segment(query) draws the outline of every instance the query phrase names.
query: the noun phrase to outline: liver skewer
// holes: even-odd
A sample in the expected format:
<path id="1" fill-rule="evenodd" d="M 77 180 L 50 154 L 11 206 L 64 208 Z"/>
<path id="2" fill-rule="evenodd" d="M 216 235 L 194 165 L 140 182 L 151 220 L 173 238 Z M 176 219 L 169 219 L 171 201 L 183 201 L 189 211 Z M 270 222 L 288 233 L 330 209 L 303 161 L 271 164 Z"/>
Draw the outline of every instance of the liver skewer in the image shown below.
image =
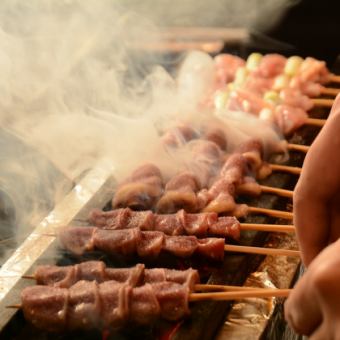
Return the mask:
<path id="1" fill-rule="evenodd" d="M 153 231 L 141 231 L 137 228 L 121 230 L 115 230 L 101 229 L 93 227 L 67 227 L 60 234 L 60 240 L 64 248 L 77 255 L 81 255 L 87 251 L 91 251 L 95 249 L 100 250 L 109 255 L 113 255 L 128 256 L 137 255 L 142 258 L 156 258 L 163 251 L 167 252 L 181 258 L 189 258 L 195 254 L 199 255 L 211 260 L 218 261 L 223 261 L 225 251 L 237 251 L 247 253 L 252 253 L 291 256 L 300 256 L 299 251 L 238 246 L 233 246 L 232 250 L 229 245 L 225 245 L 225 240 L 222 238 L 212 238 L 198 239 L 193 236 L 168 236 L 161 232 Z"/>

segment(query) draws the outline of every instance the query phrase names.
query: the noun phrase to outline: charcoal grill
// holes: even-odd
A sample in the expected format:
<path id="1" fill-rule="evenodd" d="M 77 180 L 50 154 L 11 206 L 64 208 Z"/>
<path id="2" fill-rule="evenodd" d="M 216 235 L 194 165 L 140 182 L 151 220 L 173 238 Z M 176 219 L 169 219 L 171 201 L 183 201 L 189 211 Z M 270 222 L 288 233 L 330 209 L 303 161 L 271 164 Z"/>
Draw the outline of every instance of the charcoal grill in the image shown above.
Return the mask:
<path id="1" fill-rule="evenodd" d="M 275 305 L 271 306 L 268 319 L 261 318 L 250 327 L 247 322 L 247 307 L 255 302 L 250 301 L 235 305 L 231 302 L 201 302 L 193 305 L 191 317 L 187 320 L 175 324 L 160 322 L 153 327 L 141 327 L 124 330 L 116 334 L 109 335 L 96 332 L 80 332 L 64 334 L 51 334 L 36 329 L 25 321 L 20 310 L 7 309 L 6 306 L 19 303 L 21 290 L 32 283 L 20 277 L 24 274 L 30 274 L 38 264 L 55 263 L 62 265 L 77 263 L 80 259 L 55 249 L 59 246 L 55 238 L 47 233 L 55 233 L 59 227 L 67 225 L 78 225 L 85 222 L 91 208 L 105 208 L 114 194 L 116 182 L 109 169 L 105 169 L 89 171 L 79 183 L 36 228 L 2 268 L 0 272 L 0 339 L 84 339 L 164 339 L 211 339 L 217 335 L 218 339 L 239 339 L 240 334 L 246 334 L 251 338 L 271 338 L 274 333 L 280 332 L 280 337 L 284 332 L 284 323 L 282 317 L 282 301 L 275 298 Z M 269 257 L 249 255 L 240 255 L 228 254 L 221 265 L 209 269 L 210 275 L 203 275 L 203 280 L 208 283 L 238 285 L 255 283 L 252 273 L 267 270 L 273 275 L 272 283 L 281 288 L 288 288 L 293 284 L 295 275 L 299 268 L 299 260 L 290 258 L 284 263 Z M 280 247 L 296 245 L 294 237 L 283 234 L 276 235 L 260 232 L 243 232 L 241 244 L 254 246 L 273 245 Z M 237 201 L 270 209 L 291 210 L 291 202 L 285 198 L 265 194 L 256 200 L 241 196 Z M 297 180 L 297 176 L 281 173 L 274 173 L 261 184 L 293 190 Z M 311 126 L 302 128 L 289 139 L 290 143 L 310 145 L 320 129 Z M 284 221 L 265 216 L 250 216 L 244 222 L 253 223 L 284 224 Z M 110 266 L 124 266 L 132 264 L 103 257 L 102 254 L 96 253 L 82 257 L 81 261 L 100 257 Z M 288 165 L 301 166 L 305 155 L 301 153 L 291 151 Z M 327 110 L 319 109 L 311 113 L 312 118 L 325 118 L 328 114 Z M 172 266 L 190 266 L 190 261 L 180 263 L 168 262 Z M 284 279 L 278 274 L 282 265 L 287 269 Z M 234 323 L 236 317 L 245 322 Z M 261 307 L 262 300 L 257 303 Z"/>

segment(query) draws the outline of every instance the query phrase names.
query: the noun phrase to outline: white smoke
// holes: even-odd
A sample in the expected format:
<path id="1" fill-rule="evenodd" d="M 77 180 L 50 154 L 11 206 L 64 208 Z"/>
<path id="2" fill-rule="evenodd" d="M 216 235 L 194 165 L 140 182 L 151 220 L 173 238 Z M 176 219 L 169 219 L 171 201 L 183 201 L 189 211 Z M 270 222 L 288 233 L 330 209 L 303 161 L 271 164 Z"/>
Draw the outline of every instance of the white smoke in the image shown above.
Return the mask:
<path id="1" fill-rule="evenodd" d="M 207 118 L 211 112 L 198 113 L 203 96 L 207 93 L 213 81 L 213 62 L 210 56 L 201 52 L 190 54 L 184 62 L 176 80 L 161 64 L 169 66 L 166 59 L 134 48 L 134 42 L 153 43 L 161 40 L 157 27 L 168 25 L 202 25 L 223 24 L 227 17 L 233 18 L 225 26 L 236 24 L 250 27 L 258 18 L 257 3 L 249 10 L 241 12 L 242 2 L 244 11 L 250 2 L 228 1 L 141 1 L 79 0 L 42 1 L 4 0 L 0 3 L 0 122 L 1 128 L 34 150 L 29 161 L 30 166 L 23 166 L 19 159 L 26 151 L 17 152 L 17 146 L 9 141 L 2 145 L 3 159 L 0 175 L 1 190 L 7 191 L 17 210 L 16 218 L 21 231 L 30 226 L 39 214 L 40 206 L 36 201 L 43 191 L 49 207 L 65 193 L 63 180 L 57 189 L 53 184 L 58 176 L 68 178 L 68 186 L 86 170 L 95 167 L 104 159 L 114 166 L 117 179 L 124 177 L 135 167 L 143 161 L 156 161 L 164 168 L 174 169 L 172 158 L 162 149 L 159 140 L 159 130 L 163 130 L 175 119 L 185 119 L 197 124 L 201 117 Z M 6 162 L 7 155 L 17 155 L 16 159 Z M 20 180 L 10 179 L 14 172 Z"/>

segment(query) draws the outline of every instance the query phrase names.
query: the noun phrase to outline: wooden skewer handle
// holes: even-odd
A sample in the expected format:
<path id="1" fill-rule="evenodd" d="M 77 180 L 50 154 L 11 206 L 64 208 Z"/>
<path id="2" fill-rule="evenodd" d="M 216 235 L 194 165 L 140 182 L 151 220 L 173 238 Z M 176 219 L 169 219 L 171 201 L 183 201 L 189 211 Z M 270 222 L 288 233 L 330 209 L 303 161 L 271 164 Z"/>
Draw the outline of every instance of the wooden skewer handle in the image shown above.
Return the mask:
<path id="1" fill-rule="evenodd" d="M 332 99 L 325 99 L 315 98 L 313 99 L 312 99 L 314 106 L 320 107 L 331 108 L 334 102 L 334 100 Z"/>
<path id="2" fill-rule="evenodd" d="M 284 197 L 292 198 L 293 197 L 293 193 L 292 191 L 280 188 L 276 188 L 267 186 L 261 185 L 261 191 L 264 193 L 268 193 L 278 195 Z"/>
<path id="3" fill-rule="evenodd" d="M 292 233 L 290 232 L 295 232 L 295 228 L 294 225 L 286 225 L 266 224 L 259 224 L 245 223 L 241 223 L 240 225 L 240 229 L 242 230 L 246 230 L 272 232 L 287 232 Z"/>
<path id="4" fill-rule="evenodd" d="M 274 171 L 278 171 L 285 172 L 293 174 L 300 175 L 301 171 L 301 168 L 299 167 L 290 166 L 277 164 L 270 164 L 271 169 Z"/>
<path id="5" fill-rule="evenodd" d="M 322 127 L 325 125 L 326 120 L 324 119 L 309 118 L 306 120 L 306 124 L 309 125 L 313 126 Z"/>
<path id="6" fill-rule="evenodd" d="M 257 207 L 248 207 L 248 212 L 251 213 L 256 213 L 263 214 L 274 217 L 286 219 L 291 220 L 293 219 L 293 213 L 284 211 L 269 209 Z"/>
<path id="7" fill-rule="evenodd" d="M 300 257 L 300 251 L 296 250 L 282 249 L 269 248 L 257 247 L 248 246 L 230 245 L 225 245 L 225 251 L 236 252 L 252 254 L 266 255 L 283 256 L 287 256 Z"/>
<path id="8" fill-rule="evenodd" d="M 288 150 L 299 151 L 306 153 L 307 153 L 310 147 L 306 145 L 292 144 L 291 143 L 287 144 L 287 146 Z"/>
<path id="9" fill-rule="evenodd" d="M 340 91 L 340 89 L 336 88 L 333 88 L 323 87 L 320 92 L 321 95 L 325 95 L 336 96 Z"/>
<path id="10" fill-rule="evenodd" d="M 287 297 L 291 291 L 291 289 L 265 289 L 261 288 L 259 289 L 254 289 L 245 291 L 227 292 L 221 292 L 199 293 L 192 293 L 189 297 L 189 301 L 215 300 L 220 300 L 224 301 L 229 300 L 236 300 L 246 298 L 260 298 L 283 297 Z"/>
<path id="11" fill-rule="evenodd" d="M 330 81 L 328 82 L 340 83 L 340 77 L 339 75 L 331 74 L 328 80 Z"/>
<path id="12" fill-rule="evenodd" d="M 206 284 L 196 284 L 194 287 L 194 291 L 238 291 L 249 290 L 260 289 L 257 287 L 237 286 L 231 285 L 224 285 Z"/>
<path id="13" fill-rule="evenodd" d="M 32 280 L 36 280 L 35 279 L 34 275 L 22 275 L 21 278 Z"/>

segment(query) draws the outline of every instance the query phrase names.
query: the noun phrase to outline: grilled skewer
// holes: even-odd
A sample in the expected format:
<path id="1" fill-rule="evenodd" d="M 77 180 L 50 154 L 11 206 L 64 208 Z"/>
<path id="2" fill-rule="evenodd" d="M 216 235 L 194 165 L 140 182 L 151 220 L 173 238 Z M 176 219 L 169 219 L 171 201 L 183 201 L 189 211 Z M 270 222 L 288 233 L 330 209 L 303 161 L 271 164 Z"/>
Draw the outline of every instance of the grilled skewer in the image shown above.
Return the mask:
<path id="1" fill-rule="evenodd" d="M 255 288 L 241 289 L 237 288 L 233 291 L 193 293 L 187 286 L 174 283 L 147 284 L 139 287 L 132 287 L 110 281 L 99 284 L 82 281 L 68 289 L 43 286 L 28 287 L 23 290 L 21 296 L 21 304 L 8 305 L 7 308 L 22 309 L 25 317 L 29 321 L 37 328 L 51 332 L 58 332 L 68 330 L 80 330 L 103 329 L 110 331 L 114 331 L 123 327 L 127 324 L 149 325 L 160 318 L 171 321 L 178 321 L 189 316 L 190 312 L 189 304 L 193 302 L 206 301 L 223 301 L 238 300 L 246 298 L 262 298 L 287 297 L 292 289 Z"/>
<path id="2" fill-rule="evenodd" d="M 234 251 L 248 253 L 252 253 L 288 256 L 301 256 L 299 251 L 291 251 L 284 249 L 274 249 L 239 246 L 235 246 L 225 245 L 225 238 L 212 238 L 198 239 L 193 236 L 168 236 L 161 232 L 152 231 L 146 232 L 141 231 L 137 228 L 122 230 L 113 230 L 101 229 L 93 227 L 67 227 L 60 234 L 60 240 L 64 248 L 76 255 L 80 255 L 86 252 L 96 249 L 111 255 L 129 256 L 138 254 L 139 257 L 148 258 L 156 258 L 163 251 L 182 258 L 188 258 L 195 254 L 199 255 L 211 260 L 220 261 L 224 258 L 224 251 Z"/>
<path id="3" fill-rule="evenodd" d="M 192 301 L 215 300 L 224 301 L 235 300 L 239 300 L 245 298 L 261 298 L 284 297 L 288 297 L 292 289 L 263 288 L 244 287 L 230 286 L 226 286 L 210 285 L 216 287 L 216 289 L 225 289 L 228 291 L 222 292 L 196 293 L 191 293 L 189 296 L 189 301 L 194 302 Z M 7 305 L 6 308 L 21 309 L 24 307 L 21 304 Z"/>
<path id="4" fill-rule="evenodd" d="M 117 230 L 124 229 L 138 228 L 142 231 L 159 231 L 171 236 L 188 235 L 194 235 L 198 237 L 205 237 L 208 235 L 231 238 L 238 240 L 240 235 L 240 223 L 235 216 L 219 216 L 214 212 L 189 214 L 182 210 L 174 214 L 161 215 L 155 214 L 151 211 L 133 211 L 128 208 L 108 211 L 103 211 L 96 209 L 92 210 L 89 215 L 89 221 L 91 225 L 100 228 Z M 258 212 L 291 219 L 290 213 L 274 210 L 261 210 L 254 211 Z M 280 188 L 282 196 L 291 197 L 292 192 Z M 263 192 L 272 193 L 273 188 L 269 187 L 263 187 Z M 244 208 L 249 210 L 248 205 Z"/>
<path id="5" fill-rule="evenodd" d="M 197 271 L 191 268 L 184 270 L 175 270 L 160 268 L 145 269 L 144 264 L 138 264 L 133 267 L 127 268 L 110 268 L 106 267 L 105 263 L 101 261 L 88 261 L 72 266 L 57 266 L 43 265 L 37 267 L 33 275 L 23 275 L 22 278 L 31 280 L 35 280 L 38 285 L 44 285 L 63 288 L 69 288 L 77 282 L 82 280 L 91 281 L 95 281 L 99 283 L 112 280 L 122 283 L 126 283 L 134 286 L 142 285 L 147 283 L 166 282 L 174 282 L 188 285 L 192 291 L 238 291 L 256 289 L 258 288 L 239 286 L 208 284 L 199 284 L 199 275 Z"/>

